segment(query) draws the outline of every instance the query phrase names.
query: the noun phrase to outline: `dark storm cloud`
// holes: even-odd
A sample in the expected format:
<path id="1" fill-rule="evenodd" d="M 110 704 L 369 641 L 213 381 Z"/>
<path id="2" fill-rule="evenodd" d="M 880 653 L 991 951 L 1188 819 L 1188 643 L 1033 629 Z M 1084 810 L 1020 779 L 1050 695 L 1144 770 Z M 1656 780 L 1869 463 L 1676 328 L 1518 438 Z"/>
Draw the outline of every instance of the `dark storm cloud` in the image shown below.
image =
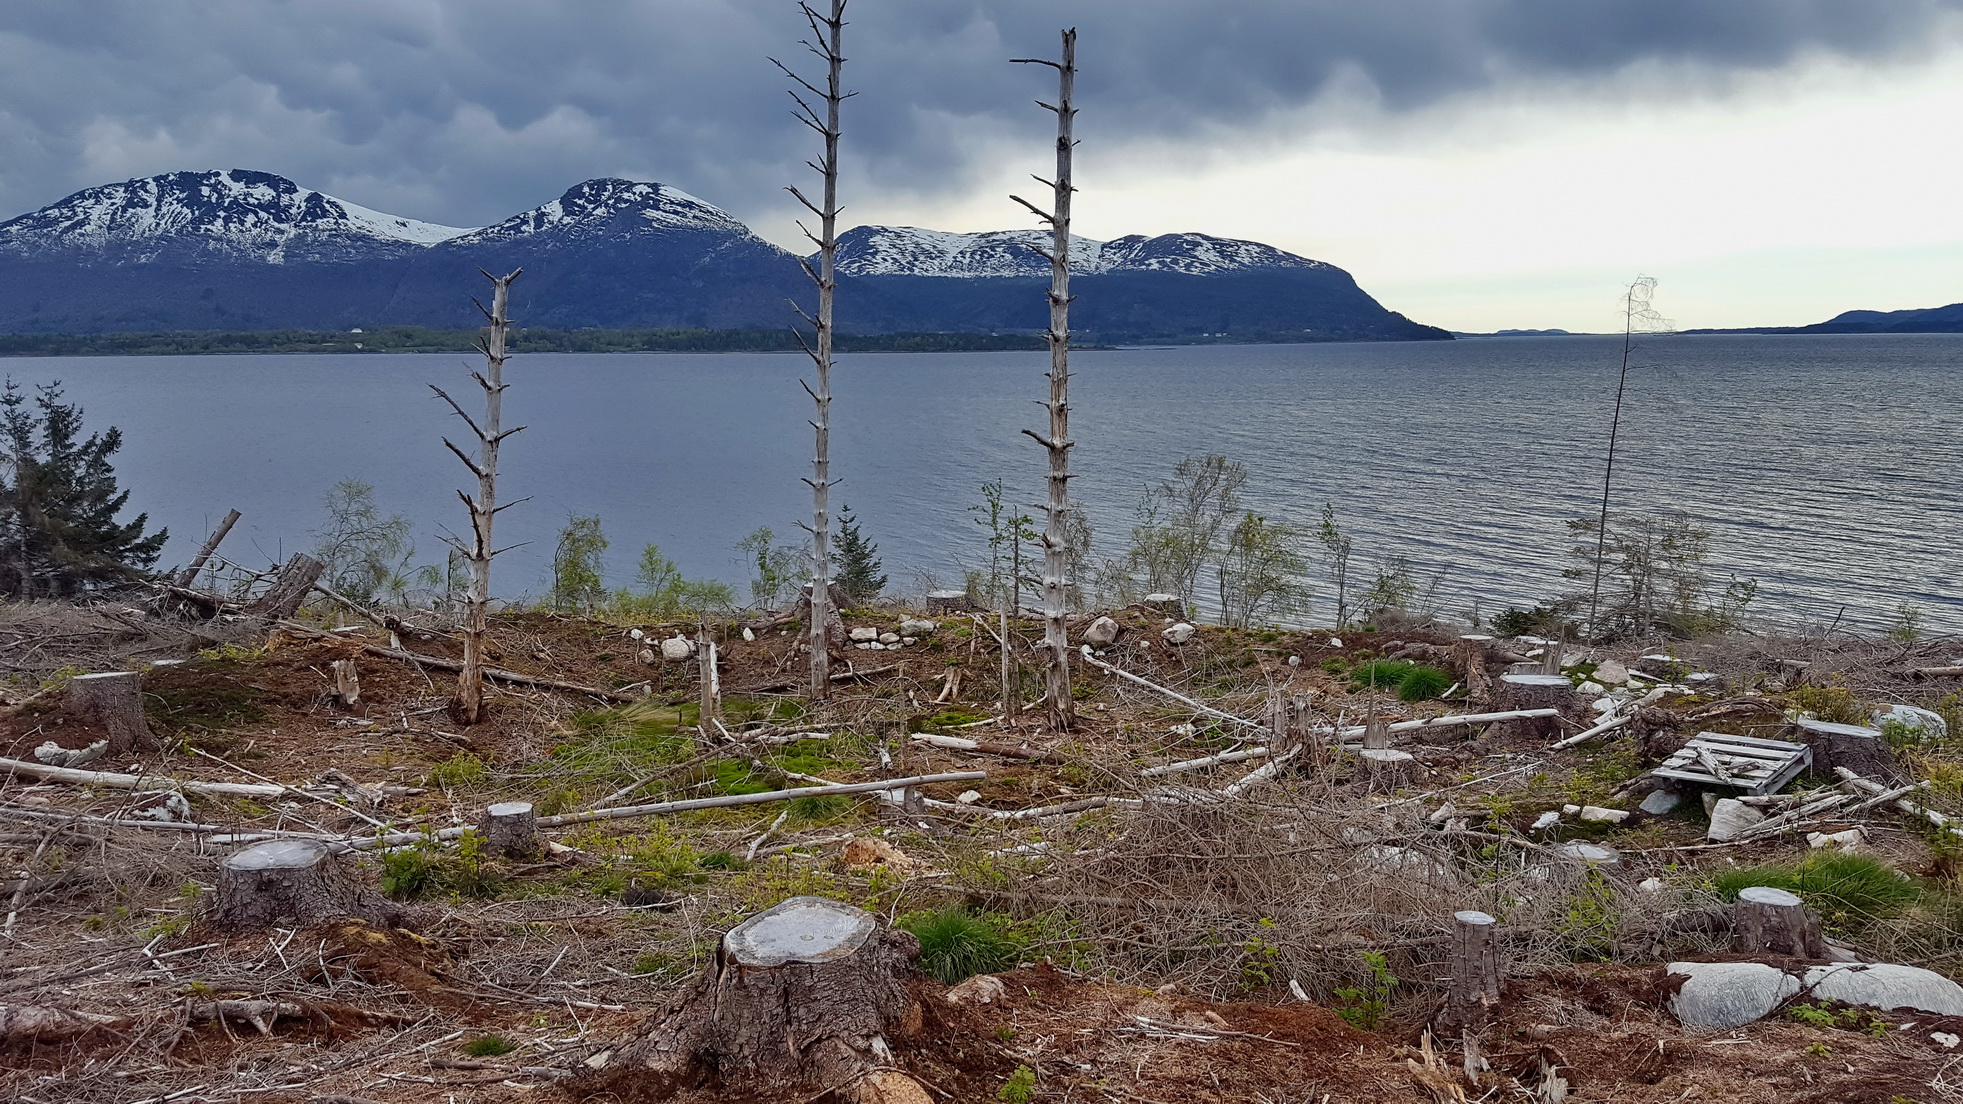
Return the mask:
<path id="1" fill-rule="evenodd" d="M 243 166 L 278 172 L 369 206 L 451 224 L 481 224 L 544 200 L 576 180 L 606 173 L 664 180 L 751 217 L 777 205 L 810 141 L 787 115 L 783 81 L 765 58 L 801 62 L 794 6 L 778 0 L 10 0 L 0 7 L 0 216 L 34 208 L 89 184 L 176 169 Z M 1389 110 L 1411 110 L 1452 95 L 1539 77 L 1607 77 L 1637 62 L 1658 61 L 1717 71 L 1776 68 L 1812 51 L 1878 60 L 1921 47 L 1963 0 L 1091 0 L 1081 3 L 857 0 L 850 9 L 848 146 L 863 175 L 891 189 L 957 188 L 993 136 L 1011 131 L 1039 141 L 1048 119 L 1028 102 L 1044 88 L 1044 74 L 1006 64 L 1008 56 L 1052 53 L 1060 23 L 1081 28 L 1083 130 L 1102 143 L 1252 126 L 1268 113 L 1310 103 L 1336 79 L 1369 89 Z"/>

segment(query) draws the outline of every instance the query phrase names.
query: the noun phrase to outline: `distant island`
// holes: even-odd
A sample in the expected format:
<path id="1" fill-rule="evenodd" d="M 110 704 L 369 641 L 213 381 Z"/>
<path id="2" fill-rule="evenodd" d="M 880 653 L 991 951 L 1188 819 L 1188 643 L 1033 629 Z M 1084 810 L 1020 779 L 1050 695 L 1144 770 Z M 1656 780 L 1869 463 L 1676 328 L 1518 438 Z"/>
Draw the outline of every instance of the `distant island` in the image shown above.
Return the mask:
<path id="1" fill-rule="evenodd" d="M 1482 333 L 1453 331 L 1453 337 L 1458 338 L 1515 337 L 1560 336 L 1592 336 L 1557 328 L 1537 329 L 1524 329 L 1511 328 L 1497 330 L 1490 333 Z"/>
<path id="2" fill-rule="evenodd" d="M 1682 332 L 1689 334 L 1880 334 L 1963 333 L 1963 303 L 1953 303 L 1942 307 L 1889 311 L 1853 310 L 1841 314 L 1827 321 L 1799 327 L 1759 327 L 1716 329 L 1690 329 Z"/>

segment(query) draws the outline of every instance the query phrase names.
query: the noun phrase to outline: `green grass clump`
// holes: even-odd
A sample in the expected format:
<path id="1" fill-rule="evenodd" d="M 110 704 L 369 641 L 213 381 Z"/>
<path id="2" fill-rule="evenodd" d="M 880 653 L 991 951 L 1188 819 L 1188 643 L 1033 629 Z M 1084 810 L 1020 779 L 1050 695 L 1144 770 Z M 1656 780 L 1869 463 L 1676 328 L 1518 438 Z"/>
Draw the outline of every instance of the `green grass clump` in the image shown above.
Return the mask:
<path id="1" fill-rule="evenodd" d="M 1712 879 L 1712 891 L 1724 899 L 1733 900 L 1742 890 L 1756 885 L 1786 890 L 1799 896 L 1831 926 L 1851 930 L 1875 921 L 1895 917 L 1922 898 L 1921 887 L 1882 861 L 1865 855 L 1817 853 L 1796 864 L 1770 864 L 1722 872 Z"/>
<path id="2" fill-rule="evenodd" d="M 466 1043 L 463 1049 L 466 1054 L 473 1057 L 495 1057 L 510 1053 L 517 1049 L 517 1044 L 495 1034 L 481 1036 Z"/>
<path id="3" fill-rule="evenodd" d="M 1432 699 L 1447 690 L 1453 681 L 1449 673 L 1434 667 L 1420 665 L 1401 660 L 1375 660 L 1354 666 L 1349 672 L 1352 692 L 1373 689 L 1395 691 L 1401 700 L 1413 702 Z"/>
<path id="4" fill-rule="evenodd" d="M 1009 918 L 989 913 L 972 913 L 957 906 L 936 911 L 911 913 L 901 917 L 897 925 L 918 937 L 922 948 L 919 962 L 922 970 L 943 983 L 951 985 L 978 974 L 999 972 L 1015 966 L 1023 950 L 1022 941 L 1015 936 Z"/>
<path id="5" fill-rule="evenodd" d="M 504 879 L 488 859 L 481 834 L 473 829 L 460 836 L 453 851 L 433 839 L 421 840 L 412 845 L 388 852 L 382 858 L 380 885 L 385 895 L 397 900 L 413 900 L 444 892 L 463 898 L 489 899 L 498 896 L 504 886 Z"/>
<path id="6" fill-rule="evenodd" d="M 429 787 L 447 790 L 481 783 L 488 778 L 489 768 L 477 755 L 467 752 L 461 752 L 431 768 L 425 783 Z"/>

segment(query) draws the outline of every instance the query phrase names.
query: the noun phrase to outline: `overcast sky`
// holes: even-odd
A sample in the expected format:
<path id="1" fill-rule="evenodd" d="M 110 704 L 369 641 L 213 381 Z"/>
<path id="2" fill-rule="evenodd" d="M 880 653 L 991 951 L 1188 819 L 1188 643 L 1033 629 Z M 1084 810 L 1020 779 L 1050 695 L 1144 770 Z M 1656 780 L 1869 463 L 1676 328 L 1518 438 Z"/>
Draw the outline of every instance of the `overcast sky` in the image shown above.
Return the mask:
<path id="1" fill-rule="evenodd" d="M 1805 323 L 1848 309 L 1934 306 L 1963 299 L 1963 222 L 1956 199 L 1963 167 L 1963 0 L 997 0 L 854 0 L 848 12 L 847 223 L 900 223 L 963 231 L 1029 225 L 1006 195 L 1048 160 L 1045 73 L 1006 59 L 1054 52 L 1061 24 L 1081 28 L 1079 231 L 1095 237 L 1190 230 L 1257 239 L 1341 265 L 1393 309 L 1448 327 L 1609 329 L 1619 286 L 1640 272 L 1661 280 L 1657 303 L 1682 326 Z M 607 175 L 668 182 L 724 207 L 782 245 L 797 244 L 782 186 L 801 180 L 812 137 L 789 119 L 783 79 L 767 58 L 802 64 L 795 5 L 773 0 L 5 0 L 0 5 L 0 218 L 37 208 L 85 186 L 176 169 L 267 169 L 369 207 L 451 225 L 480 225 L 545 201 L 580 179 Z"/>

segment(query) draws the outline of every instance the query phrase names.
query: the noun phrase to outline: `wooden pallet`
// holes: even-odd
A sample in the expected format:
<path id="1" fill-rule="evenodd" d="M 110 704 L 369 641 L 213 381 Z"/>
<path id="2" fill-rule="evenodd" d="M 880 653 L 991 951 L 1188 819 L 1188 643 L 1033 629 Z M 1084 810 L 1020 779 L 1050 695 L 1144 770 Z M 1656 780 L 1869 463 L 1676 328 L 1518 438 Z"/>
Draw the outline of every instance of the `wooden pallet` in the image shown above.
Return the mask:
<path id="1" fill-rule="evenodd" d="M 1806 744 L 1702 731 L 1651 773 L 1656 776 L 1711 786 L 1725 786 L 1742 790 L 1750 796 L 1774 793 L 1812 764 L 1812 752 Z"/>

